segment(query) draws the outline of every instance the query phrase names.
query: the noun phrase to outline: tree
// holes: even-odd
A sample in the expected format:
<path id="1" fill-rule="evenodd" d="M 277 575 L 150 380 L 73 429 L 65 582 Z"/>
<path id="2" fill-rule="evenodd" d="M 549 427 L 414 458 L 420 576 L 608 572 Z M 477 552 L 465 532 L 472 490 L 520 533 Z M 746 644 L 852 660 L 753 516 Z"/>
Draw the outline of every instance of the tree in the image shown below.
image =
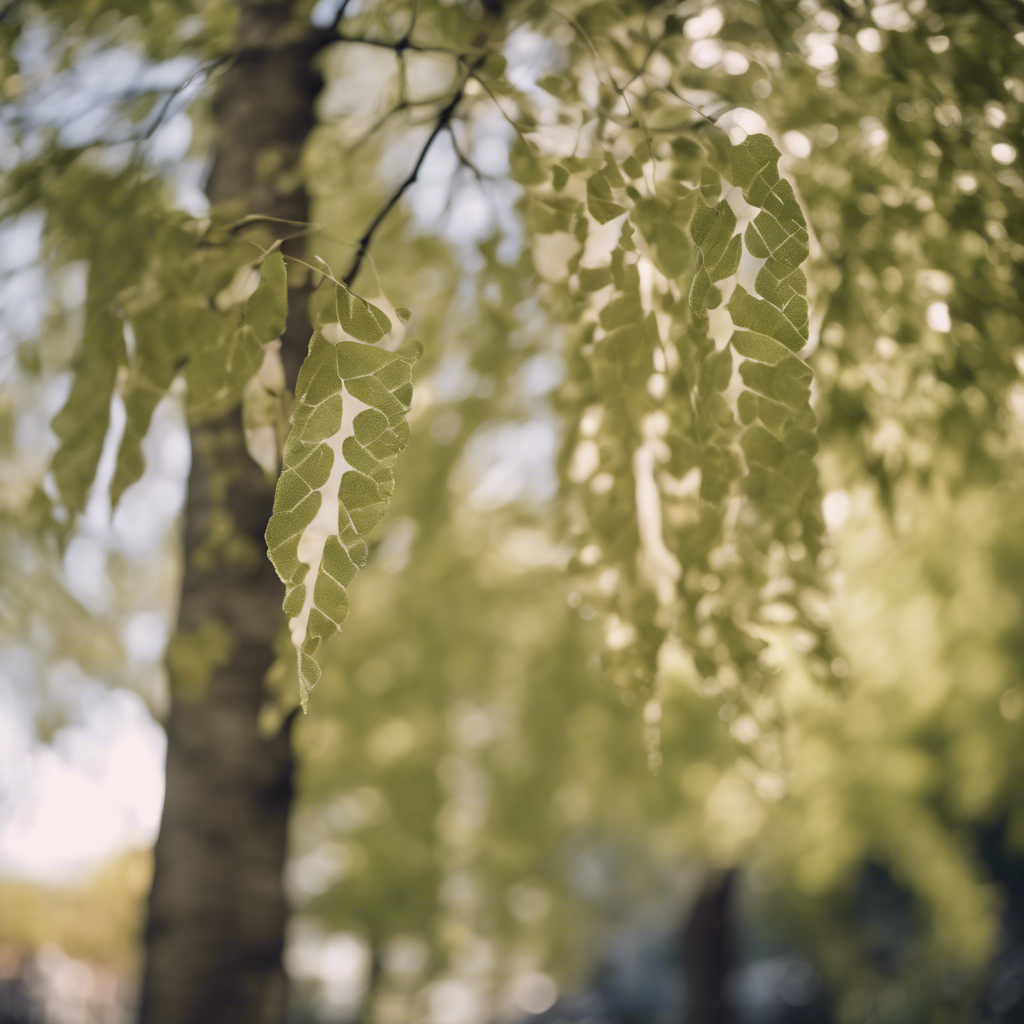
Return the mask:
<path id="1" fill-rule="evenodd" d="M 126 2 L 75 9 L 10 3 L 3 13 L 5 81 L 23 154 L 5 170 L 5 216 L 44 211 L 47 271 L 72 262 L 88 266 L 79 347 L 70 394 L 54 421 L 53 485 L 16 510 L 50 532 L 73 533 L 108 442 L 111 402 L 124 402 L 125 426 L 109 491 L 113 502 L 143 474 L 142 447 L 156 404 L 184 378 L 192 437 L 179 631 L 169 647 L 168 793 L 150 905 L 143 1021 L 282 1019 L 283 868 L 292 795 L 294 702 L 331 670 L 330 638 L 348 613 L 347 591 L 394 489 L 418 555 L 354 645 L 418 645 L 425 664 L 459 659 L 458 627 L 434 598 L 451 581 L 477 652 L 463 713 L 486 696 L 527 709 L 541 697 L 510 682 L 541 679 L 586 720 L 587 628 L 561 606 L 560 579 L 574 606 L 601 620 L 604 676 L 582 747 L 611 730 L 607 743 L 631 768 L 617 780 L 593 753 L 590 784 L 637 788 L 626 817 L 661 826 L 667 851 L 687 833 L 711 860 L 729 866 L 770 849 L 813 889 L 870 848 L 944 865 L 918 884 L 940 907 L 952 877 L 964 882 L 949 912 L 977 962 L 988 953 L 991 918 L 927 786 L 902 802 L 869 778 L 857 793 L 838 785 L 852 738 L 841 724 L 882 670 L 859 665 L 831 611 L 837 553 L 821 518 L 822 491 L 859 493 L 869 480 L 897 535 L 939 500 L 958 516 L 981 488 L 1019 475 L 1019 224 L 1023 190 L 1013 141 L 1021 110 L 1019 11 L 1009 3 L 707 5 L 696 9 L 644 3 L 316 5 L 297 2 L 141 5 Z M 559 614 L 527 614 L 540 582 L 455 585 L 487 551 L 451 558 L 465 503 L 443 497 L 453 466 L 495 420 L 558 422 L 562 440 L 552 514 L 518 510 L 501 527 L 531 531 Z M 191 61 L 177 88 L 117 96 L 109 124 L 83 138 L 48 123 L 42 90 L 49 75 L 86 68 L 97 47 L 134 49 L 142 62 Z M 530 829 L 534 807 L 579 782 L 581 751 L 556 754 L 535 713 L 519 737 L 532 756 L 493 764 L 492 827 L 507 838 Z M 184 213 L 146 141 L 197 82 L 205 86 L 190 108 L 200 150 L 211 153 L 206 211 Z M 488 197 L 494 212 L 468 242 L 425 225 L 407 200 L 440 152 L 454 167 L 450 203 Z M 529 843 L 484 856 L 455 826 L 446 872 L 457 877 L 469 856 L 496 889 L 542 867 Z M 532 633 L 536 663 L 502 675 L 503 621 L 478 629 L 475 604 L 498 599 Z M 816 862 L 822 838 L 807 824 L 817 758 L 833 764 L 825 787 L 847 794 L 828 837 L 857 835 Z M 421 839 L 445 795 L 429 786 L 386 823 L 374 857 L 400 851 L 394 835 Z M 929 716 L 905 709 L 900 730 L 869 733 L 881 751 L 945 743 Z M 385 699 L 369 701 L 365 734 L 412 787 Z M 392 870 L 431 904 L 437 860 L 412 841 Z M 351 693 L 330 716 L 327 681 L 316 688 L 309 733 L 338 731 L 359 708 Z M 703 742 L 681 719 L 693 689 L 728 721 Z M 741 828 L 707 827 L 712 787 L 748 811 Z M 428 393 L 413 410 L 406 302 L 425 351 L 416 373 Z M 529 392 L 546 359 L 564 361 L 553 402 Z M 451 700 L 429 689 L 418 710 L 427 733 Z M 715 771 L 691 774 L 690 804 L 677 796 L 683 766 L 711 762 Z M 975 710 L 994 707 L 1005 675 L 995 670 Z M 350 780 L 370 768 L 324 742 Z M 415 755 L 429 765 L 449 744 L 441 733 Z M 417 671 L 408 650 L 388 663 L 391 676 Z M 918 815 L 905 849 L 894 823 Z M 298 654 L 286 652 L 282 599 Z M 1014 716 L 988 722 L 1001 737 Z"/>

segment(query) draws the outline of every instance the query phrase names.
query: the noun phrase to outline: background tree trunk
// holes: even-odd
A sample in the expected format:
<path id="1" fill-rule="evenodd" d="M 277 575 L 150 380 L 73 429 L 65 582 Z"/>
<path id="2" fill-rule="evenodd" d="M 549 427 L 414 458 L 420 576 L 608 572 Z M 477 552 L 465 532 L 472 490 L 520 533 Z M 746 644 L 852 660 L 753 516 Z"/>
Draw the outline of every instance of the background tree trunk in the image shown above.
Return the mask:
<path id="1" fill-rule="evenodd" d="M 732 906 L 736 872 L 732 870 L 710 871 L 693 906 L 682 936 L 683 969 L 686 988 L 684 1023 L 689 1024 L 731 1024 L 734 1018 L 728 990 L 728 975 L 735 965 L 735 944 Z"/>
<path id="2" fill-rule="evenodd" d="M 282 877 L 289 810 L 293 795 L 293 763 L 288 722 L 275 736 L 262 735 L 258 722 L 266 673 L 274 660 L 274 643 L 282 624 L 282 587 L 265 553 L 264 533 L 271 511 L 273 486 L 245 451 L 239 411 L 194 429 L 184 533 L 185 567 L 178 628 L 180 637 L 212 636 L 213 664 L 203 687 L 193 693 L 173 676 L 168 722 L 167 787 L 150 897 L 140 1021 L 147 1024 L 278 1024 L 284 1016 L 286 984 L 281 958 L 287 909 Z M 322 84 L 312 60 L 331 35 L 292 21 L 292 0 L 240 0 L 235 52 L 222 78 L 215 106 L 216 142 L 207 192 L 213 203 L 240 202 L 246 212 L 306 221 L 308 202 L 295 168 L 314 121 L 313 106 Z M 291 388 L 311 335 L 304 289 L 293 290 L 282 355 Z"/>

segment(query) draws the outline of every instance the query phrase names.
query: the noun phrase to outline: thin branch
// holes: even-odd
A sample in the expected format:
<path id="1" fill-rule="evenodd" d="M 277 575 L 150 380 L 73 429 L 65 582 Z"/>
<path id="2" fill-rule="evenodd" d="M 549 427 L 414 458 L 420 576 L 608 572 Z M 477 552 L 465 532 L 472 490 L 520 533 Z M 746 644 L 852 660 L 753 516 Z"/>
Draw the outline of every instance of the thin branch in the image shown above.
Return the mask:
<path id="1" fill-rule="evenodd" d="M 446 129 L 451 141 L 454 152 L 461 166 L 471 172 L 478 182 L 482 185 L 487 181 L 495 181 L 493 176 L 485 175 L 470 159 L 460 146 L 452 125 L 448 124 Z"/>
<path id="2" fill-rule="evenodd" d="M 481 46 L 474 60 L 466 63 L 466 72 L 450 100 L 437 116 L 434 126 L 426 140 L 410 173 L 381 208 L 368 226 L 360 240 L 351 265 L 342 283 L 348 288 L 354 283 L 377 229 L 406 192 L 416 181 L 428 154 L 435 140 L 449 125 L 464 96 L 466 84 L 483 63 L 489 51 L 481 45 L 488 39 L 489 32 L 485 32 L 476 38 Z M 456 54 L 457 60 L 465 62 L 465 55 Z"/>
<path id="3" fill-rule="evenodd" d="M 321 234 L 340 244 L 356 248 L 359 243 L 344 237 L 316 223 L 289 219 L 260 214 L 249 214 L 227 226 L 226 230 L 233 234 L 254 223 L 265 222 L 286 225 L 302 229 L 292 237 L 299 237 L 310 234 Z"/>
<path id="4" fill-rule="evenodd" d="M 151 138 L 158 128 L 162 126 L 175 99 L 199 77 L 211 72 L 223 64 L 232 60 L 229 55 L 224 55 L 206 62 L 201 65 L 190 75 L 171 90 L 153 120 L 143 133 L 136 140 L 136 144 L 140 145 Z"/>
<path id="5" fill-rule="evenodd" d="M 507 113 L 495 94 L 490 88 L 487 83 L 474 72 L 470 72 L 469 77 L 476 81 L 492 100 L 503 118 L 514 130 L 527 147 L 532 150 L 533 146 L 527 138 L 520 127 L 512 117 Z"/>
<path id="6" fill-rule="evenodd" d="M 575 30 L 580 34 L 592 52 L 596 60 L 604 69 L 612 89 L 622 100 L 627 112 L 640 127 L 650 155 L 653 160 L 654 156 L 651 137 L 645 118 L 640 114 L 634 114 L 627 93 L 628 86 L 635 80 L 636 76 L 625 86 L 619 86 L 616 82 L 611 69 L 582 25 L 575 17 L 566 15 L 556 9 L 552 9 L 553 13 L 564 20 Z"/>
<path id="7" fill-rule="evenodd" d="M 392 42 L 377 38 L 344 36 L 339 34 L 331 41 L 366 45 L 390 50 L 399 55 L 406 51 L 433 54 L 443 54 L 453 56 L 457 58 L 468 56 L 478 56 L 481 51 L 471 50 L 458 50 L 447 47 L 437 46 L 425 46 L 413 43 L 406 37 Z"/>
<path id="8" fill-rule="evenodd" d="M 331 27 L 332 31 L 336 32 L 340 32 L 340 27 L 344 18 L 346 10 L 352 0 L 343 0 L 338 9 Z"/>
<path id="9" fill-rule="evenodd" d="M 385 126 L 391 118 L 403 111 L 423 107 L 432 106 L 436 108 L 442 103 L 446 102 L 447 97 L 431 97 L 418 100 L 404 100 L 398 103 L 374 122 L 359 138 L 354 141 L 348 150 L 349 154 L 354 154 Z M 430 123 L 434 118 L 429 118 L 424 122 L 417 123 Z"/>
<path id="10" fill-rule="evenodd" d="M 423 146 L 412 170 L 378 212 L 371 222 L 360 240 L 350 268 L 343 281 L 346 286 L 351 286 L 355 280 L 372 239 L 379 226 L 405 193 L 416 181 L 428 154 L 436 138 L 443 132 L 450 122 L 458 105 L 463 97 L 464 81 L 456 91 L 449 102 L 440 112 L 435 122 L 434 127 Z"/>
<path id="11" fill-rule="evenodd" d="M 711 115 L 687 99 L 674 87 L 670 85 L 654 91 L 663 91 L 668 93 L 702 117 L 705 120 L 720 131 L 726 131 L 718 124 L 718 120 L 731 109 L 727 104 L 722 112 L 716 115 Z"/>

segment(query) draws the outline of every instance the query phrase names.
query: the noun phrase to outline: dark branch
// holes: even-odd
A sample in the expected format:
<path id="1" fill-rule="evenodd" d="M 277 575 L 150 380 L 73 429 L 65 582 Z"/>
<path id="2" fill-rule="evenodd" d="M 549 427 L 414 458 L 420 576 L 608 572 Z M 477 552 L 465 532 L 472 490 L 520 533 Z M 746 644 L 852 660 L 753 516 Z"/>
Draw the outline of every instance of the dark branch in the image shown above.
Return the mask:
<path id="1" fill-rule="evenodd" d="M 448 126 L 463 95 L 464 82 L 459 87 L 445 107 L 441 110 L 412 170 L 378 212 L 359 241 L 350 269 L 343 278 L 345 285 L 351 287 L 355 280 L 375 233 L 382 222 L 399 201 L 404 193 L 416 182 L 418 175 L 435 140 Z"/>
<path id="2" fill-rule="evenodd" d="M 139 137 L 138 141 L 141 142 L 149 139 L 165 121 L 172 105 L 176 98 L 198 78 L 214 70 L 231 59 L 229 55 L 224 55 L 206 62 L 198 67 L 193 73 L 168 92 L 164 102 L 152 122 Z"/>
<path id="3" fill-rule="evenodd" d="M 334 32 L 339 31 L 345 16 L 346 10 L 352 0 L 343 0 L 338 9 L 331 27 Z"/>
<path id="4" fill-rule="evenodd" d="M 409 42 L 407 37 L 391 42 L 381 39 L 336 35 L 332 41 L 359 44 L 388 49 L 400 54 L 405 51 L 413 51 L 425 53 L 438 53 L 457 57 L 472 53 L 473 51 L 456 50 L 448 47 L 430 46 L 423 46 Z"/>
<path id="5" fill-rule="evenodd" d="M 461 148 L 452 126 L 449 122 L 446 129 L 451 141 L 453 149 L 460 165 L 471 172 L 481 186 L 486 181 L 491 181 L 496 180 L 491 176 L 485 175 L 479 169 L 470 159 Z"/>

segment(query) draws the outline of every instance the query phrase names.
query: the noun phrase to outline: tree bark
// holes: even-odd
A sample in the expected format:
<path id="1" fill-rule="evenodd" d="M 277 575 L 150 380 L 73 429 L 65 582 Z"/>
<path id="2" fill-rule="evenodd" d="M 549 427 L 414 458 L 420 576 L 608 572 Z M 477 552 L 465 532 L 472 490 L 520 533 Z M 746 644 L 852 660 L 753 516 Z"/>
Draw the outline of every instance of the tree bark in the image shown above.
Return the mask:
<path id="1" fill-rule="evenodd" d="M 274 643 L 282 624 L 283 589 L 267 557 L 263 536 L 272 509 L 272 485 L 246 452 L 239 411 L 194 428 L 184 530 L 184 572 L 178 628 L 180 636 L 214 636 L 210 670 L 199 692 L 191 692 L 172 674 L 168 723 L 167 786 L 150 894 L 140 1024 L 279 1024 L 284 1018 L 286 986 L 282 955 L 287 908 L 282 875 L 293 786 L 290 721 L 273 736 L 262 734 L 257 717 L 266 697 L 264 678 L 275 657 Z M 309 205 L 296 166 L 314 121 L 314 103 L 322 85 L 312 60 L 331 35 L 292 21 L 292 0 L 239 0 L 236 46 L 215 100 L 216 141 L 207 193 L 214 203 L 237 202 L 248 212 L 305 222 Z M 304 291 L 292 292 L 282 355 L 290 388 L 311 335 Z"/>
<path id="2" fill-rule="evenodd" d="M 735 870 L 709 872 L 690 914 L 682 935 L 683 970 L 686 987 L 684 1023 L 689 1024 L 731 1024 L 734 1017 L 728 990 L 728 976 L 735 963 L 735 941 L 732 910 Z"/>

